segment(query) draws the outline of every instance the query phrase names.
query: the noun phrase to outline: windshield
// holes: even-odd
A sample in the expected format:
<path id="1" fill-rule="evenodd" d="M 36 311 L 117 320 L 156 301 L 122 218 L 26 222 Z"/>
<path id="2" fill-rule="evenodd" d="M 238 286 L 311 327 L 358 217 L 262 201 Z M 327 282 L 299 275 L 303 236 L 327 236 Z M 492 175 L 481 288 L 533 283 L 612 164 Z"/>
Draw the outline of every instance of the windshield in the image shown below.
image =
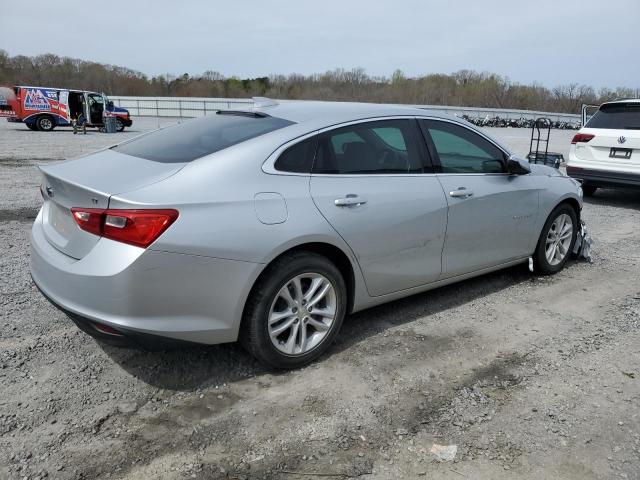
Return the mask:
<path id="1" fill-rule="evenodd" d="M 112 148 L 114 150 L 129 155 L 163 163 L 179 163 L 188 162 L 284 127 L 294 123 L 290 121 L 265 115 L 248 114 L 218 114 L 193 120 L 165 129 L 159 130 Z"/>
<path id="2" fill-rule="evenodd" d="M 640 103 L 617 103 L 602 105 L 592 118 L 584 125 L 589 128 L 612 129 L 640 129 Z"/>

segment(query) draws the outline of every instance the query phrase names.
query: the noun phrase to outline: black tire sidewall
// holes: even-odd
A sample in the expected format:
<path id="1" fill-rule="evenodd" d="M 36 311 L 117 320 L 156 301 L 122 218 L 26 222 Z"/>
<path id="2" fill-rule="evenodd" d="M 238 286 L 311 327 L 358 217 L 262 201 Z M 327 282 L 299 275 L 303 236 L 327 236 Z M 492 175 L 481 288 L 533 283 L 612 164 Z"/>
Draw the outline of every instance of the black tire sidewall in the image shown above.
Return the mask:
<path id="1" fill-rule="evenodd" d="M 547 219 L 540 235 L 535 254 L 535 261 L 538 272 L 548 275 L 556 273 L 563 269 L 566 263 L 570 257 L 576 240 L 579 227 L 576 212 L 569 204 L 562 204 L 555 208 L 551 213 Z M 547 261 L 545 251 L 546 243 L 546 239 L 551 226 L 557 217 L 562 214 L 567 214 L 571 217 L 573 224 L 573 230 L 571 242 L 569 246 L 569 251 L 562 261 L 557 265 L 552 265 Z"/>
<path id="2" fill-rule="evenodd" d="M 275 368 L 283 369 L 298 368 L 307 364 L 319 357 L 332 344 L 340 329 L 346 313 L 347 301 L 347 291 L 345 282 L 340 272 L 331 261 L 320 255 L 310 252 L 297 252 L 292 255 L 278 260 L 272 265 L 252 291 L 252 296 L 248 301 L 248 306 L 241 330 L 240 335 L 241 342 L 246 349 L 260 360 Z M 310 272 L 318 273 L 326 277 L 333 285 L 337 302 L 337 313 L 333 326 L 321 343 L 312 350 L 303 355 L 295 356 L 289 356 L 277 350 L 271 341 L 268 331 L 267 318 L 273 301 L 278 291 L 292 278 L 297 275 Z"/>
<path id="3" fill-rule="evenodd" d="M 122 132 L 125 128 L 125 124 L 124 123 L 121 119 L 117 118 L 116 119 L 116 129 L 118 132 Z"/>

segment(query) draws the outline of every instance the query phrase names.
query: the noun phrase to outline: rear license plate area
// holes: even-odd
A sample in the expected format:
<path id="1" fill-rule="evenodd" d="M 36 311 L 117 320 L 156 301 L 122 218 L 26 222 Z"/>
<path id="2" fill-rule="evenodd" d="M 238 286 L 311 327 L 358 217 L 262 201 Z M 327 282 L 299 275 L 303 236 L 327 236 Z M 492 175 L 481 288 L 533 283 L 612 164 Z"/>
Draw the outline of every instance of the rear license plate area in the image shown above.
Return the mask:
<path id="1" fill-rule="evenodd" d="M 67 239 L 71 236 L 77 226 L 75 222 L 71 216 L 69 211 L 53 202 L 49 202 L 49 208 L 48 223 L 54 228 L 56 232 L 64 238 Z"/>
<path id="2" fill-rule="evenodd" d="M 611 158 L 623 159 L 627 160 L 631 159 L 632 154 L 633 150 L 632 149 L 618 148 L 611 148 L 609 156 Z"/>

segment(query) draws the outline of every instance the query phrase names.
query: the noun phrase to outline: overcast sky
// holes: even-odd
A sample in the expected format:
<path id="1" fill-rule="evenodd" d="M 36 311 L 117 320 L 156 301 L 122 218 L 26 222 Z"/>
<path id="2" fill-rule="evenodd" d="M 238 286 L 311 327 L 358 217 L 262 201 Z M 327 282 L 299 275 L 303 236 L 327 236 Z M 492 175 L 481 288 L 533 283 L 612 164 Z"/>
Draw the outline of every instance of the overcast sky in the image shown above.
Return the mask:
<path id="1" fill-rule="evenodd" d="M 611 87 L 621 86 L 640 87 L 640 0 L 316 0 L 194 1 L 186 0 L 110 0 L 106 2 L 29 0 L 27 8 L 19 8 L 19 3 L 2 1 L 0 47 L 12 54 L 34 55 L 47 52 L 128 67 L 152 75 L 163 73 L 198 74 L 208 70 L 218 71 L 227 76 L 253 77 L 279 73 L 316 73 L 337 68 L 364 67 L 369 74 L 389 76 L 398 67 L 410 77 L 430 73 L 449 73 L 462 69 L 494 72 L 524 83 L 536 81 L 548 86 L 572 82 Z"/>

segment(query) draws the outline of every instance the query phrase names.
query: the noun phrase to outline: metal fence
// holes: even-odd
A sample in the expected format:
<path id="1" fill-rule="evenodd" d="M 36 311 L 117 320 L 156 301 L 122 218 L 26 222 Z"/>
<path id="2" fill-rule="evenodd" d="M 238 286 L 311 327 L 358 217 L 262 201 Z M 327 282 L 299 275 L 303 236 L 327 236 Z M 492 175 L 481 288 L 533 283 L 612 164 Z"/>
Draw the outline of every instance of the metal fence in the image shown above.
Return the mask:
<path id="1" fill-rule="evenodd" d="M 197 97 L 144 97 L 122 96 L 109 96 L 115 105 L 128 109 L 131 115 L 136 116 L 171 117 L 189 118 L 203 116 L 219 110 L 246 109 L 251 107 L 254 103 L 252 99 L 211 98 Z M 414 107 L 445 114 L 461 116 L 466 115 L 473 118 L 496 117 L 507 119 L 533 119 L 541 117 L 546 117 L 558 122 L 578 123 L 581 119 L 580 115 L 523 110 L 467 107 L 423 105 L 412 105 Z M 283 103 L 291 100 L 278 100 Z"/>
<path id="2" fill-rule="evenodd" d="M 436 112 L 460 117 L 466 115 L 472 118 L 483 118 L 487 117 L 491 118 L 498 117 L 509 120 L 515 120 L 523 118 L 533 120 L 542 117 L 548 118 L 555 122 L 577 123 L 581 121 L 581 116 L 576 114 L 572 114 L 549 112 L 509 109 L 484 108 L 468 107 L 446 106 L 422 105 L 414 105 L 414 107 Z"/>
<path id="3" fill-rule="evenodd" d="M 116 106 L 126 108 L 132 116 L 175 117 L 188 118 L 202 116 L 221 110 L 246 109 L 251 107 L 254 103 L 252 99 L 205 98 L 201 97 L 144 97 L 122 96 L 109 96 L 109 100 L 113 101 Z"/>

